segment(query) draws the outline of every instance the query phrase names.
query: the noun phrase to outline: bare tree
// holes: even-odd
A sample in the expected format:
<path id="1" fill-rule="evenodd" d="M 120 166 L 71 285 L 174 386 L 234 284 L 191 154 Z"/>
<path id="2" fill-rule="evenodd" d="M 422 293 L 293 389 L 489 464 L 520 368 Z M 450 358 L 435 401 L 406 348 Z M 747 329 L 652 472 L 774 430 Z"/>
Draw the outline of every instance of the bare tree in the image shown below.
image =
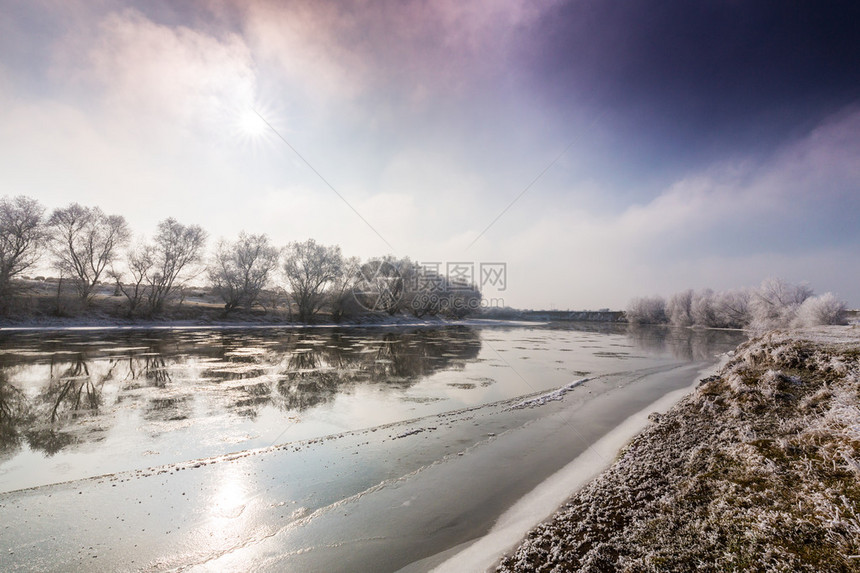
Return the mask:
<path id="1" fill-rule="evenodd" d="M 12 281 L 37 262 L 44 237 L 43 215 L 44 209 L 36 200 L 21 196 L 11 199 L 4 196 L 0 202 L 0 306 L 7 304 L 13 291 Z"/>
<path id="2" fill-rule="evenodd" d="M 112 268 L 110 274 L 116 282 L 118 288 L 128 299 L 130 316 L 144 307 L 147 313 L 152 314 L 162 312 L 169 296 L 189 278 L 190 272 L 201 259 L 207 235 L 199 225 L 182 225 L 171 217 L 158 224 L 158 232 L 153 242 L 147 242 L 142 240 L 126 254 L 124 268 Z"/>
<path id="3" fill-rule="evenodd" d="M 402 293 L 400 308 L 412 313 L 415 317 L 420 318 L 426 315 L 434 316 L 440 314 L 450 318 L 459 319 L 479 311 L 482 304 L 482 294 L 478 286 L 465 278 L 443 276 L 436 265 L 422 265 L 407 258 L 399 260 L 399 271 Z"/>
<path id="4" fill-rule="evenodd" d="M 330 288 L 330 301 L 332 318 L 335 322 L 339 322 L 346 317 L 354 314 L 359 311 L 360 306 L 355 297 L 355 288 L 359 277 L 360 261 L 358 257 L 352 257 L 343 260 L 341 272 Z"/>
<path id="5" fill-rule="evenodd" d="M 339 246 L 326 246 L 317 244 L 312 238 L 304 242 L 294 242 L 287 245 L 284 269 L 290 288 L 292 297 L 298 307 L 299 321 L 310 322 L 326 302 L 328 289 L 336 282 L 342 271 L 343 265 L 343 257 Z"/>
<path id="6" fill-rule="evenodd" d="M 142 241 L 126 254 L 125 263 L 130 280 L 124 284 L 125 274 L 112 267 L 109 275 L 115 280 L 117 288 L 128 299 L 128 312 L 130 316 L 134 315 L 141 306 L 148 293 L 148 279 L 154 264 L 154 247 Z"/>
<path id="7" fill-rule="evenodd" d="M 129 232 L 124 217 L 117 215 L 107 215 L 98 207 L 83 207 L 75 202 L 67 207 L 55 210 L 47 222 L 51 232 L 52 249 L 56 259 L 55 263 L 60 271 L 74 278 L 78 294 L 85 305 L 92 298 L 94 287 L 104 271 L 110 266 L 117 254 L 118 248 L 128 240 Z"/>
<path id="8" fill-rule="evenodd" d="M 147 294 L 150 312 L 155 313 L 161 312 L 168 297 L 178 287 L 183 285 L 186 276 L 193 266 L 201 260 L 207 233 L 198 225 L 183 225 L 171 217 L 158 224 L 158 232 L 151 248 L 152 265 L 147 274 Z"/>
<path id="9" fill-rule="evenodd" d="M 277 267 L 280 253 L 276 247 L 270 245 L 267 235 L 246 235 L 243 231 L 236 242 L 232 243 L 223 241 L 219 244 L 214 258 L 209 267 L 209 277 L 214 290 L 225 302 L 225 310 L 228 312 L 240 306 L 248 310 L 254 305 L 273 272 Z"/>

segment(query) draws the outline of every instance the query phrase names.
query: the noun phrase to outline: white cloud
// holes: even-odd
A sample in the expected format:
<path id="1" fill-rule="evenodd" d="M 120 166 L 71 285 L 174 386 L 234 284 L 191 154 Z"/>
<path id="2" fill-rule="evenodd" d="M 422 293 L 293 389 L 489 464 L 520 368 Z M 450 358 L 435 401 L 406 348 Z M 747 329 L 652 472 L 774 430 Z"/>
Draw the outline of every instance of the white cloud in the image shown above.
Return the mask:
<path id="1" fill-rule="evenodd" d="M 92 29 L 85 27 L 75 31 L 57 45 L 54 75 L 77 86 L 87 93 L 94 93 L 105 105 L 99 110 L 126 125 L 132 123 L 138 131 L 160 128 L 160 135 L 182 128 L 226 135 L 237 117 L 256 103 L 256 74 L 249 49 L 238 35 L 230 34 L 217 38 L 203 32 L 183 27 L 170 27 L 154 23 L 139 12 L 130 10 L 107 14 Z"/>
<path id="2" fill-rule="evenodd" d="M 0 92 L 0 144 L 6 151 L 6 159 L 0 167 L 0 178 L 10 193 L 30 193 L 52 208 L 76 201 L 125 215 L 138 232 L 149 232 L 157 221 L 172 215 L 184 221 L 206 223 L 219 220 L 216 214 L 232 204 L 244 202 L 236 194 L 255 184 L 255 174 L 245 170 L 258 168 L 261 160 L 242 141 L 233 122 L 255 102 L 256 78 L 249 51 L 237 35 L 218 37 L 189 28 L 158 25 L 133 9 L 104 14 L 92 21 L 76 20 L 71 32 L 56 41 L 51 75 L 52 91 L 32 95 L 10 91 Z M 216 234 L 226 232 L 224 227 L 209 229 Z"/>
<path id="3" fill-rule="evenodd" d="M 832 290 L 854 298 L 853 304 L 860 304 L 856 287 L 856 270 L 860 257 L 860 229 L 852 222 L 860 210 L 860 112 L 854 111 L 827 122 L 801 140 L 786 146 L 762 164 L 720 165 L 678 181 L 645 205 L 631 205 L 619 214 L 610 215 L 522 200 L 475 247 L 480 256 L 502 258 L 508 262 L 511 283 L 520 285 L 511 295 L 515 304 L 538 307 L 565 301 L 586 307 L 623 306 L 631 296 L 670 293 L 689 287 L 726 288 L 753 285 L 768 276 L 782 276 L 794 281 L 807 281 L 821 292 Z"/>
<path id="4" fill-rule="evenodd" d="M 302 94 L 303 102 L 322 114 L 330 105 L 343 106 L 355 114 L 367 113 L 371 118 L 377 111 L 387 116 L 391 109 L 402 106 L 413 111 L 444 102 L 463 93 L 489 75 L 513 73 L 508 59 L 519 44 L 513 40 L 555 1 L 530 2 L 519 0 L 468 2 L 428 0 L 398 3 L 351 3 L 308 1 L 278 2 L 265 0 L 240 4 L 245 16 L 244 29 L 249 43 L 260 60 L 277 68 L 287 79 L 292 99 Z M 385 106 L 366 106 L 368 102 L 384 102 Z"/>

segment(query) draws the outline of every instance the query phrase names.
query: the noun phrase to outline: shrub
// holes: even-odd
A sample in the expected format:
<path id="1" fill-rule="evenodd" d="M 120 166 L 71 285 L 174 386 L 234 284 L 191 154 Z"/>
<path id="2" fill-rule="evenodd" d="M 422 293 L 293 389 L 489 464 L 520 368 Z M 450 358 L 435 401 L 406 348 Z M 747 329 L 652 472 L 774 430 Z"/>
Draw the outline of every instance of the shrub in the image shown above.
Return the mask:
<path id="1" fill-rule="evenodd" d="M 839 325 L 847 323 L 846 303 L 837 299 L 833 294 L 828 292 L 820 296 L 812 297 L 805 300 L 798 309 L 794 323 L 795 326 L 805 327 L 823 325 Z"/>
<path id="2" fill-rule="evenodd" d="M 628 323 L 635 324 L 658 324 L 667 322 L 666 309 L 666 304 L 664 298 L 657 296 L 652 297 L 647 297 L 635 298 L 631 300 L 625 312 Z"/>

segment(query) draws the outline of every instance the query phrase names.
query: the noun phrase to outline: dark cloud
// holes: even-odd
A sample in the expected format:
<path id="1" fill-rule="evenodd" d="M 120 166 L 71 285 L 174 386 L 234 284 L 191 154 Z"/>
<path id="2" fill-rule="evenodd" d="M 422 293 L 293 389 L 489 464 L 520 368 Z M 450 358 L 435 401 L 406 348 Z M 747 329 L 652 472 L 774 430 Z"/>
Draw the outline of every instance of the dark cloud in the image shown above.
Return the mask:
<path id="1" fill-rule="evenodd" d="M 651 2 L 637 1 L 568 2 L 545 16 L 538 29 L 538 47 L 532 54 L 538 90 L 556 110 L 573 103 L 611 114 L 623 136 L 635 145 L 650 144 L 637 153 L 642 161 L 670 150 L 680 162 L 698 158 L 710 161 L 720 154 L 766 148 L 782 138 L 801 135 L 830 114 L 860 98 L 860 31 L 860 3 L 843 1 L 830 2 L 732 1 L 720 0 Z"/>

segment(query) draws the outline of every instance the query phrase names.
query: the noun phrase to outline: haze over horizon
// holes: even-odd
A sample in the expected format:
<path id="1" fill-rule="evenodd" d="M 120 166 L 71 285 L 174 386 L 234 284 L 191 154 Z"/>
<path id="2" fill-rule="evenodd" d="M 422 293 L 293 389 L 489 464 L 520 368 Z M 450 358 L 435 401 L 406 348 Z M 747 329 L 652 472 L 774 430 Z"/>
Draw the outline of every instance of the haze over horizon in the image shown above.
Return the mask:
<path id="1" fill-rule="evenodd" d="M 860 303 L 860 67 L 860 5 L 852 2 L 703 1 L 667 3 L 503 0 L 375 2 L 195 0 L 191 2 L 0 0 L 0 195 L 28 195 L 51 209 L 76 202 L 125 216 L 135 234 L 151 234 L 166 216 L 203 226 L 213 242 L 246 232 L 265 233 L 277 244 L 312 238 L 363 258 L 391 253 L 424 262 L 507 263 L 507 290 L 484 292 L 519 308 L 622 308 L 631 297 L 710 287 L 718 290 L 755 285 L 769 275 L 810 284 L 817 293 L 832 292 L 856 309 Z"/>

